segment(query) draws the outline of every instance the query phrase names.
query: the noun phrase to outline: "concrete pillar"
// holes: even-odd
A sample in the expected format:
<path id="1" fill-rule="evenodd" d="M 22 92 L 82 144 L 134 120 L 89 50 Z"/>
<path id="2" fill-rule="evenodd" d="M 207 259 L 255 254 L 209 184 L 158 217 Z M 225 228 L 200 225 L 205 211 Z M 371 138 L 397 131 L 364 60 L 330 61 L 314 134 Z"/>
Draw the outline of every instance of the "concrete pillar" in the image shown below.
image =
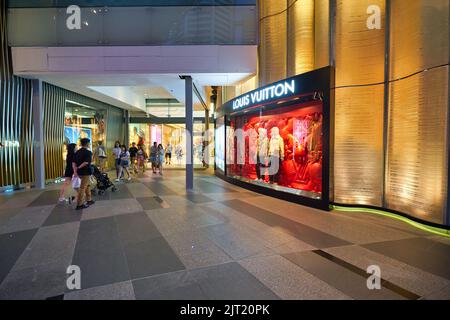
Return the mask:
<path id="1" fill-rule="evenodd" d="M 33 115 L 34 137 L 33 145 L 34 161 L 34 184 L 35 188 L 40 189 L 45 189 L 45 180 L 44 137 L 43 119 L 44 115 L 43 96 L 43 85 L 41 80 L 33 80 L 32 87 L 32 107 Z"/>
<path id="2" fill-rule="evenodd" d="M 193 86 L 192 77 L 188 76 L 184 76 L 185 84 L 185 97 L 186 119 L 186 190 L 194 190 L 194 169 L 193 146 L 193 136 L 194 132 L 193 123 Z"/>

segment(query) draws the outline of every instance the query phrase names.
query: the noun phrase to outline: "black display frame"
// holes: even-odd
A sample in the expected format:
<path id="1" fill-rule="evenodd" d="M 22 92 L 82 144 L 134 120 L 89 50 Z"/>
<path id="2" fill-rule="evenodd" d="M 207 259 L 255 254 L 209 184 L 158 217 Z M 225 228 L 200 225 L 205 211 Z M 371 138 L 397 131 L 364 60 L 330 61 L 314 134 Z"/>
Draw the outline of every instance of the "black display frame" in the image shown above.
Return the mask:
<path id="1" fill-rule="evenodd" d="M 330 173 L 331 159 L 330 155 L 331 145 L 331 133 L 332 111 L 331 99 L 332 99 L 331 89 L 333 88 L 334 72 L 333 67 L 326 67 L 285 79 L 257 89 L 229 101 L 217 110 L 215 119 L 224 117 L 225 133 L 224 141 L 225 151 L 224 159 L 225 163 L 225 172 L 223 173 L 217 169 L 216 164 L 214 166 L 216 176 L 230 183 L 261 194 L 296 203 L 326 211 L 330 211 Z M 250 183 L 227 176 L 227 147 L 226 143 L 227 135 L 227 130 L 231 116 L 238 116 L 249 112 L 262 111 L 260 110 L 269 111 L 295 105 L 301 103 L 301 99 L 312 99 L 322 99 L 323 117 L 322 132 L 323 136 L 322 147 L 322 195 L 320 200 L 311 198 Z M 262 90 L 293 80 L 295 81 L 295 90 L 287 95 L 279 98 L 274 98 L 258 104 L 250 104 L 237 110 L 233 108 L 235 101 Z M 217 128 L 215 120 L 213 128 Z"/>

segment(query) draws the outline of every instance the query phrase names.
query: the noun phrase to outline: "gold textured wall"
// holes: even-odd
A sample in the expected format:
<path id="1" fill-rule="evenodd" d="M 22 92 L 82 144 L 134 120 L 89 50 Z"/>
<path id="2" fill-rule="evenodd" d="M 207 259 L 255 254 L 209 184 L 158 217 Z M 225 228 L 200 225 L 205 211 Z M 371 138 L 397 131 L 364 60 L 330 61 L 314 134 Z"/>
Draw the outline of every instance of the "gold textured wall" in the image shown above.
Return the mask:
<path id="1" fill-rule="evenodd" d="M 314 69 L 314 49 L 315 45 L 314 38 L 314 17 L 315 11 L 314 0 L 303 0 L 299 1 L 295 0 L 288 0 L 289 7 L 288 5 L 287 19 L 288 23 L 287 30 L 287 58 L 288 76 L 293 76 L 307 72 L 308 72 Z"/>
<path id="2" fill-rule="evenodd" d="M 369 5 L 376 4 L 381 7 L 384 20 L 384 1 L 380 0 L 337 0 L 336 15 L 335 48 L 336 71 L 335 110 L 334 170 L 334 202 L 346 204 L 358 204 L 378 206 L 382 206 L 383 184 L 383 129 L 384 107 L 384 85 L 375 83 L 384 83 L 385 31 L 385 24 L 383 20 L 382 30 L 369 30 L 366 25 L 367 17 L 366 10 Z"/>
<path id="3" fill-rule="evenodd" d="M 286 51 L 287 23 L 287 1 L 281 0 L 259 0 L 260 17 L 259 21 L 260 29 L 259 66 L 259 85 L 263 86 L 282 79 L 286 78 L 286 70 L 287 62 Z"/>
<path id="4" fill-rule="evenodd" d="M 17 186 L 23 184 L 31 183 L 34 179 L 33 164 L 33 134 L 32 109 L 32 81 L 12 75 L 11 57 L 7 44 L 6 2 L 1 0 L 0 5 L 0 141 L 3 145 L 0 149 L 0 187 L 9 186 Z"/>
<path id="5" fill-rule="evenodd" d="M 329 16 L 330 12 L 329 5 L 330 0 L 315 0 L 314 7 L 314 69 L 318 69 L 329 65 L 329 47 L 330 21 Z"/>
<path id="6" fill-rule="evenodd" d="M 448 64 L 449 50 L 449 0 L 414 0 L 410 1 L 392 0 L 391 39 L 391 58 L 388 148 L 386 183 L 386 203 L 388 208 L 411 214 L 428 221 L 442 223 L 448 194 L 447 185 L 448 146 L 447 125 L 449 108 L 448 101 L 448 66 L 441 66 Z"/>

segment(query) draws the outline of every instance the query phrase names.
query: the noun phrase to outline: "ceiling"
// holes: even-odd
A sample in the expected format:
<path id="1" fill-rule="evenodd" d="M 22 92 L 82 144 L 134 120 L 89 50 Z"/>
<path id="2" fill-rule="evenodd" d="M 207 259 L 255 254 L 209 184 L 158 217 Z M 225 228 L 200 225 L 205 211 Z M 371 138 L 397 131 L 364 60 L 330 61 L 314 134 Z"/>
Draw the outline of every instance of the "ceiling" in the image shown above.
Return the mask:
<path id="1" fill-rule="evenodd" d="M 180 79 L 178 74 L 66 74 L 55 74 L 39 75 L 40 79 L 55 85 L 122 108 L 135 112 L 146 112 L 155 116 L 162 117 L 166 117 L 168 113 L 167 108 L 167 104 L 160 105 L 156 105 L 146 108 L 146 99 L 177 99 L 181 104 L 170 106 L 170 114 L 174 117 L 184 117 L 185 85 L 184 80 Z M 208 101 L 207 95 L 209 86 L 226 86 L 235 85 L 252 75 L 246 73 L 238 74 L 191 74 L 195 84 L 199 90 L 203 100 Z M 202 112 L 204 108 L 194 93 L 194 110 L 198 113 Z"/>

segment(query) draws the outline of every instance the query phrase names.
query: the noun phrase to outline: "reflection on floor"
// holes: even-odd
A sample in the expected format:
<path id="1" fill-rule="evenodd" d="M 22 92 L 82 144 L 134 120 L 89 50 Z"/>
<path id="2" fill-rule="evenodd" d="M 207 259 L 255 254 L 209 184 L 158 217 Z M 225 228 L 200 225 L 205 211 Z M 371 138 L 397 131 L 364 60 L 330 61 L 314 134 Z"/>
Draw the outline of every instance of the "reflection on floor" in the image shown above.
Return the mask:
<path id="1" fill-rule="evenodd" d="M 118 193 L 109 192 L 98 198 L 95 205 L 81 213 L 75 211 L 69 205 L 57 204 L 58 186 L 53 186 L 44 191 L 33 190 L 0 196 L 0 299 L 293 299 L 450 299 L 450 241 L 412 228 L 395 220 L 363 214 L 334 212 L 327 213 L 253 193 L 228 184 L 204 172 L 196 172 L 195 192 L 185 192 L 183 172 L 166 171 L 164 176 L 154 176 L 149 172 L 134 178 L 132 182 L 118 185 Z M 66 285 L 67 275 L 66 270 L 69 265 L 78 265 L 81 270 L 81 290 L 69 290 Z M 380 290 L 367 290 L 367 268 L 374 265 L 380 267 L 383 286 Z"/>

